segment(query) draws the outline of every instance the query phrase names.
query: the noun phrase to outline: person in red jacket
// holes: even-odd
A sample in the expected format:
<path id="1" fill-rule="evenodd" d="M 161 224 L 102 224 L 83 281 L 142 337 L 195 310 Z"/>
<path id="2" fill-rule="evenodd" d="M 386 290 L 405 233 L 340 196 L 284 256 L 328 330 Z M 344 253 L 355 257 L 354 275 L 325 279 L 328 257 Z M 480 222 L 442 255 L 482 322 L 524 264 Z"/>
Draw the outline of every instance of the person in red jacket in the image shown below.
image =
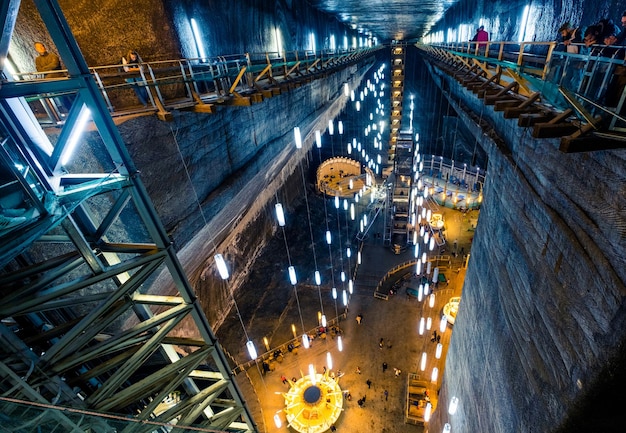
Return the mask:
<path id="1" fill-rule="evenodd" d="M 485 42 L 489 41 L 489 36 L 487 32 L 484 30 L 484 26 L 481 25 L 477 30 L 476 33 L 472 39 L 473 42 L 479 42 L 478 46 L 482 46 L 486 45 Z"/>

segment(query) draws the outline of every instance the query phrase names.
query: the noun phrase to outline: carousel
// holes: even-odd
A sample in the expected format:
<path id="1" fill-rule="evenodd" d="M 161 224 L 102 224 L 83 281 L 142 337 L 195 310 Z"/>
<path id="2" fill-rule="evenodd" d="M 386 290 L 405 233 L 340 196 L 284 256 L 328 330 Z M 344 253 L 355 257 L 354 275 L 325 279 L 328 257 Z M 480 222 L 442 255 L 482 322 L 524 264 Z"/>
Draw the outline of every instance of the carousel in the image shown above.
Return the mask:
<path id="1" fill-rule="evenodd" d="M 332 377 L 326 373 L 322 374 L 313 372 L 292 383 L 289 392 L 284 394 L 285 402 L 285 416 L 289 426 L 301 433 L 320 433 L 329 429 L 340 416 L 343 406 L 343 394 L 338 382 L 338 378 Z"/>

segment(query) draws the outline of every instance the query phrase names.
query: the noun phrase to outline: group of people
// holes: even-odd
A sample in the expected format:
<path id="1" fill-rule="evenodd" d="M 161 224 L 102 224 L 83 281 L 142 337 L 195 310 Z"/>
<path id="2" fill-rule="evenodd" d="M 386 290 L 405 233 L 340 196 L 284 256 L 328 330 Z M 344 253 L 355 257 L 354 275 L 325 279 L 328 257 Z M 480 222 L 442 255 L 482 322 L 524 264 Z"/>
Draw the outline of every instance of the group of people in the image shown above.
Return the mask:
<path id="1" fill-rule="evenodd" d="M 136 50 L 129 50 L 127 54 L 121 58 L 122 70 L 132 76 L 125 78 L 126 83 L 130 83 L 140 103 L 145 107 L 148 105 L 149 97 L 145 82 L 141 75 L 143 62 Z M 43 43 L 39 42 L 35 42 L 34 47 L 37 54 L 35 61 L 36 71 L 42 74 L 45 79 L 64 77 L 63 72 L 54 72 L 62 70 L 61 62 L 59 56 L 55 53 L 49 51 Z"/>
<path id="2" fill-rule="evenodd" d="M 624 60 L 626 53 L 626 11 L 623 11 L 620 22 L 621 28 L 614 24 L 612 20 L 605 18 L 589 26 L 583 30 L 579 27 L 575 27 L 568 22 L 564 23 L 559 29 L 560 42 L 568 53 L 600 56 Z M 613 76 L 606 89 L 603 104 L 608 107 L 616 107 L 626 84 L 626 67 L 622 65 L 617 65 L 614 70 Z"/>
<path id="3" fill-rule="evenodd" d="M 611 56 L 617 52 L 616 47 L 624 46 L 626 43 L 626 11 L 622 14 L 621 21 L 621 28 L 614 24 L 612 20 L 605 18 L 587 27 L 583 30 L 579 27 L 574 27 L 570 22 L 565 22 L 559 29 L 560 40 L 567 52 L 577 54 L 593 54 Z M 584 44 L 585 50 L 580 50 Z M 607 49 L 606 46 L 614 47 Z"/>

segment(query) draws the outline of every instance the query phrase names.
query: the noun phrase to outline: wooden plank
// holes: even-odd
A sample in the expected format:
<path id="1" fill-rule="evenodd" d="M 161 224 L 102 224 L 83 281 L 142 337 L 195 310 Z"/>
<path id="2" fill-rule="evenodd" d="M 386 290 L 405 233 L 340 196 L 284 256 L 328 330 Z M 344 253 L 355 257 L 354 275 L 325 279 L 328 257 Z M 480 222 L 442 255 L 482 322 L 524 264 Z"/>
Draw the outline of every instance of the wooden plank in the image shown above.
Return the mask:
<path id="1" fill-rule="evenodd" d="M 528 107 L 524 108 L 516 107 L 513 107 L 504 109 L 504 118 L 508 119 L 519 118 L 522 114 L 531 113 L 537 113 L 541 111 L 539 107 Z"/>
<path id="2" fill-rule="evenodd" d="M 520 105 L 520 101 L 516 100 L 512 100 L 508 99 L 510 100 L 501 100 L 495 101 L 494 106 L 494 111 L 503 111 L 508 108 L 517 107 Z"/>
<path id="3" fill-rule="evenodd" d="M 545 123 L 549 121 L 555 117 L 555 114 L 551 112 L 540 112 L 538 113 L 523 113 L 519 115 L 518 126 L 523 127 L 529 127 L 534 125 L 537 123 Z"/>
<path id="4" fill-rule="evenodd" d="M 534 125 L 532 134 L 533 138 L 552 138 L 561 137 L 572 134 L 578 130 L 578 126 L 571 123 L 553 123 L 552 121 L 545 123 L 538 123 Z"/>
<path id="5" fill-rule="evenodd" d="M 493 95 L 491 96 L 485 96 L 484 101 L 485 105 L 495 105 L 495 103 L 499 101 L 502 102 L 506 101 L 516 103 L 514 104 L 518 104 L 521 102 L 519 99 L 515 99 L 510 96 L 505 96 Z"/>

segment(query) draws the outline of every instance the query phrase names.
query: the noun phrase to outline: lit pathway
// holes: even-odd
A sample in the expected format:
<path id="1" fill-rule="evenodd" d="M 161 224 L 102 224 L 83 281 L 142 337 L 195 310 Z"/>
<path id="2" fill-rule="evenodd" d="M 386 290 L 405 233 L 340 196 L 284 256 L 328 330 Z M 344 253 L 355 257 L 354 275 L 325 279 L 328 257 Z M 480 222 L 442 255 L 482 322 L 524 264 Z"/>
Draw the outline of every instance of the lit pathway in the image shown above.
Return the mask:
<path id="1" fill-rule="evenodd" d="M 405 424 L 406 385 L 408 373 L 417 373 L 429 381 L 433 367 L 439 368 L 438 387 L 443 376 L 444 359 L 451 333 L 450 327 L 442 336 L 444 352 L 440 360 L 435 359 L 436 344 L 430 341 L 432 330 L 420 336 L 418 332 L 419 319 L 423 316 L 433 318 L 433 328 L 439 325 L 439 319 L 444 304 L 453 296 L 460 296 L 465 271 L 458 271 L 462 261 L 459 256 L 452 264 L 451 268 L 443 270 L 450 283 L 436 291 L 436 303 L 433 309 L 402 291 L 387 301 L 376 299 L 372 296 L 373 287 L 360 284 L 358 277 L 347 320 L 340 324 L 344 332 L 342 353 L 337 350 L 336 340 L 315 341 L 309 350 L 300 348 L 297 354 L 286 354 L 282 363 L 277 363 L 276 370 L 261 377 L 257 368 L 248 370 L 260 401 L 265 426 L 268 432 L 289 432 L 285 422 L 283 393 L 290 389 L 279 380 L 283 373 L 287 378 L 298 377 L 308 373 L 309 364 L 314 364 L 319 373 L 326 364 L 326 352 L 332 353 L 334 371 L 340 370 L 346 374 L 338 380 L 341 388 L 350 392 L 352 396 L 352 401 L 345 401 L 343 413 L 336 423 L 337 431 L 372 431 L 388 433 L 421 432 L 423 427 Z M 413 259 L 411 250 L 396 256 L 387 248 L 383 247 L 377 239 L 372 239 L 363 250 L 363 263 L 359 270 L 359 275 L 382 277 L 392 266 Z M 469 241 L 473 235 L 470 227 L 474 225 L 477 212 L 464 215 L 457 211 L 442 208 L 449 239 L 457 239 L 459 248 L 469 251 Z M 427 365 L 424 372 L 419 370 L 421 355 L 424 350 L 427 354 Z M 273 417 L 277 412 L 283 423 L 279 429 L 275 427 Z M 366 401 L 363 408 L 359 408 L 357 401 L 365 395 Z M 365 318 L 360 326 L 355 319 L 360 312 Z M 394 377 L 394 367 L 402 371 L 399 377 Z M 249 396 L 242 376 L 237 377 Z M 387 371 L 383 373 L 382 368 L 383 361 L 389 365 Z M 382 337 L 384 341 L 383 349 L 379 348 L 379 341 Z M 369 378 L 372 384 L 370 389 L 366 383 Z M 384 390 L 388 390 L 388 400 L 384 395 Z M 355 373 L 358 366 L 362 374 Z M 256 404 L 249 397 L 249 403 Z M 261 430 L 263 424 L 258 420 Z"/>

